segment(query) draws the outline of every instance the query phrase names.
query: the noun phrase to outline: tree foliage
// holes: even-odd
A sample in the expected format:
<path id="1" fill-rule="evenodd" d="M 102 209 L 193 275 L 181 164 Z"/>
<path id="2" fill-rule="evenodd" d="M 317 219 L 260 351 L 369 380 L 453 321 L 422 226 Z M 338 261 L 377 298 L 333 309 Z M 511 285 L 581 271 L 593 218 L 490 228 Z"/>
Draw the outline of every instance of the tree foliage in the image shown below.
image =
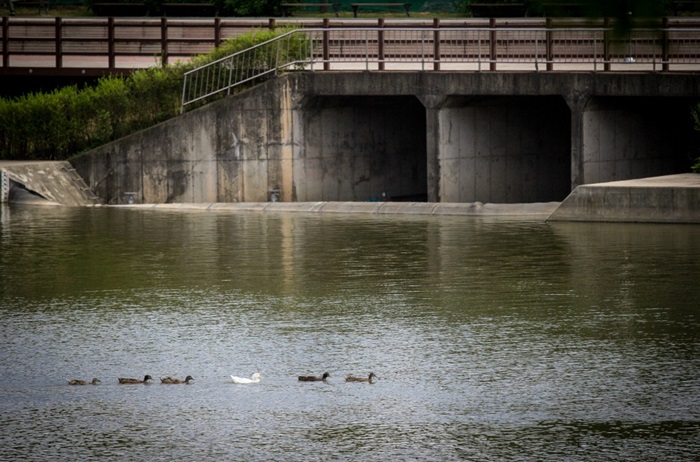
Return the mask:
<path id="1" fill-rule="evenodd" d="M 458 10 L 467 13 L 471 12 L 469 8 L 470 3 L 490 3 L 497 4 L 522 3 L 526 4 L 530 16 L 542 15 L 545 11 L 554 11 L 556 15 L 569 16 L 576 16 L 580 14 L 589 18 L 612 18 L 620 29 L 629 28 L 635 19 L 642 19 L 659 18 L 672 13 L 672 0 L 567 0 L 552 1 L 548 0 L 457 0 Z M 547 4 L 550 8 L 545 8 Z"/>
<path id="2" fill-rule="evenodd" d="M 225 15 L 234 16 L 274 16 L 279 12 L 281 0 L 222 0 L 223 4 L 222 9 Z"/>

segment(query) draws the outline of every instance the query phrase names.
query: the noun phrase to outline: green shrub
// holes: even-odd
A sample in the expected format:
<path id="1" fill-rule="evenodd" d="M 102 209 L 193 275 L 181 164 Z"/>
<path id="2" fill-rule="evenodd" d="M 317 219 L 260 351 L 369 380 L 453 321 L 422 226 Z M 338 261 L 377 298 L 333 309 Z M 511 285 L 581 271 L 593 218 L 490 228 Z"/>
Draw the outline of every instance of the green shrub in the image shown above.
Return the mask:
<path id="1" fill-rule="evenodd" d="M 694 125 L 694 129 L 700 133 L 700 103 L 691 111 L 691 115 L 693 119 Z M 691 167 L 691 171 L 694 173 L 700 173 L 700 156 L 694 159 L 694 163 Z"/>

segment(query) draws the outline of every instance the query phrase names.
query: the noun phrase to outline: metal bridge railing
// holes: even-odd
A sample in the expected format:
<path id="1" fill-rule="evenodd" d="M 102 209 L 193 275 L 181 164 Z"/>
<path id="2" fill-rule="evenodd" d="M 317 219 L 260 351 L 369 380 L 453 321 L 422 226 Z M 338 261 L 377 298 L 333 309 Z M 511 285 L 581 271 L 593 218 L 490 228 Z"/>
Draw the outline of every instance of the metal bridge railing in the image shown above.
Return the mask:
<path id="1" fill-rule="evenodd" d="M 224 92 L 229 93 L 237 86 L 273 75 L 282 70 L 453 70 L 476 71 L 518 70 L 523 71 L 632 71 L 636 72 L 681 71 L 700 71 L 700 34 L 697 29 L 634 29 L 621 36 L 609 28 L 451 28 L 341 28 L 297 29 L 254 47 L 190 71 L 184 77 L 182 108 Z"/>

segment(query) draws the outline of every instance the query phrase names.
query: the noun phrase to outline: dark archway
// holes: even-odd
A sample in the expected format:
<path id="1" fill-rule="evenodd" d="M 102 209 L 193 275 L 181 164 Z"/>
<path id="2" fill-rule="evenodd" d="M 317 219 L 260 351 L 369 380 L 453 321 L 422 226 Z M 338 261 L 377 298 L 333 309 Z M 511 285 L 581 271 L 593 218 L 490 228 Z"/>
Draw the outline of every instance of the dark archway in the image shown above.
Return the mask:
<path id="1" fill-rule="evenodd" d="M 300 104 L 302 135 L 295 140 L 299 148 L 294 160 L 295 178 L 304 178 L 303 182 L 297 181 L 294 188 L 296 201 L 370 201 L 377 200 L 400 201 L 427 201 L 427 177 L 425 109 L 415 96 L 312 96 Z"/>
<path id="2" fill-rule="evenodd" d="M 571 112 L 561 96 L 455 96 L 447 99 L 440 109 L 439 119 L 438 158 L 440 173 L 440 202 L 468 202 L 519 203 L 561 201 L 570 193 L 571 159 Z"/>
<path id="3" fill-rule="evenodd" d="M 698 135 L 693 126 L 691 109 L 698 102 L 691 98 L 645 97 L 601 97 L 593 96 L 584 109 L 583 151 L 583 168 L 585 184 L 624 180 L 689 172 L 692 161 L 697 155 Z"/>

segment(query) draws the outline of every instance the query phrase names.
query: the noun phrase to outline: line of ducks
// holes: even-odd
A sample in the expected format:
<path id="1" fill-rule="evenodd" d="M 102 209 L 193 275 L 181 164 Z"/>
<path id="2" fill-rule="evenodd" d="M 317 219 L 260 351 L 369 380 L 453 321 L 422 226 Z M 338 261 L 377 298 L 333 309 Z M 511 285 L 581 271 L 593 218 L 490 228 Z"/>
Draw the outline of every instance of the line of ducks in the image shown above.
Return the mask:
<path id="1" fill-rule="evenodd" d="M 162 384 L 189 384 L 190 381 L 194 380 L 192 376 L 188 375 L 185 379 L 181 379 L 170 377 L 164 377 L 160 379 Z M 121 384 L 144 384 L 154 379 L 149 375 L 145 375 L 143 380 L 131 378 L 119 378 L 118 381 Z"/>
<path id="2" fill-rule="evenodd" d="M 379 377 L 372 372 L 366 377 L 348 375 L 344 378 L 346 382 L 355 382 L 368 383 L 372 384 Z M 248 384 L 260 382 L 262 377 L 261 373 L 255 373 L 249 378 L 239 377 L 231 375 L 234 384 Z M 169 377 L 163 377 L 160 379 L 162 384 L 188 384 L 194 379 L 190 374 L 184 379 Z M 127 378 L 118 378 L 119 384 L 146 384 L 154 379 L 149 375 L 145 375 L 143 379 Z M 298 376 L 298 380 L 304 382 L 310 382 L 325 381 L 331 376 L 327 371 L 321 376 Z M 68 385 L 97 385 L 102 382 L 97 378 L 93 378 L 92 381 L 73 379 L 68 381 Z"/>
<path id="3" fill-rule="evenodd" d="M 375 373 L 371 372 L 367 377 L 348 375 L 344 378 L 346 382 L 350 382 L 373 383 L 378 377 Z M 258 373 L 254 373 L 250 378 L 244 378 L 231 375 L 233 382 L 239 384 L 258 383 L 262 377 L 262 375 Z M 314 382 L 325 381 L 332 376 L 326 371 L 322 376 L 298 376 L 298 381 L 307 382 Z"/>
<path id="4" fill-rule="evenodd" d="M 160 379 L 162 384 L 189 384 L 190 381 L 194 380 L 192 376 L 189 375 L 184 379 L 169 377 L 164 377 Z M 124 378 L 118 378 L 118 382 L 121 384 L 143 384 L 148 383 L 154 379 L 149 375 L 145 375 L 144 379 Z M 102 381 L 97 378 L 93 378 L 92 381 L 73 379 L 68 381 L 68 385 L 90 385 L 88 384 L 97 385 Z"/>

